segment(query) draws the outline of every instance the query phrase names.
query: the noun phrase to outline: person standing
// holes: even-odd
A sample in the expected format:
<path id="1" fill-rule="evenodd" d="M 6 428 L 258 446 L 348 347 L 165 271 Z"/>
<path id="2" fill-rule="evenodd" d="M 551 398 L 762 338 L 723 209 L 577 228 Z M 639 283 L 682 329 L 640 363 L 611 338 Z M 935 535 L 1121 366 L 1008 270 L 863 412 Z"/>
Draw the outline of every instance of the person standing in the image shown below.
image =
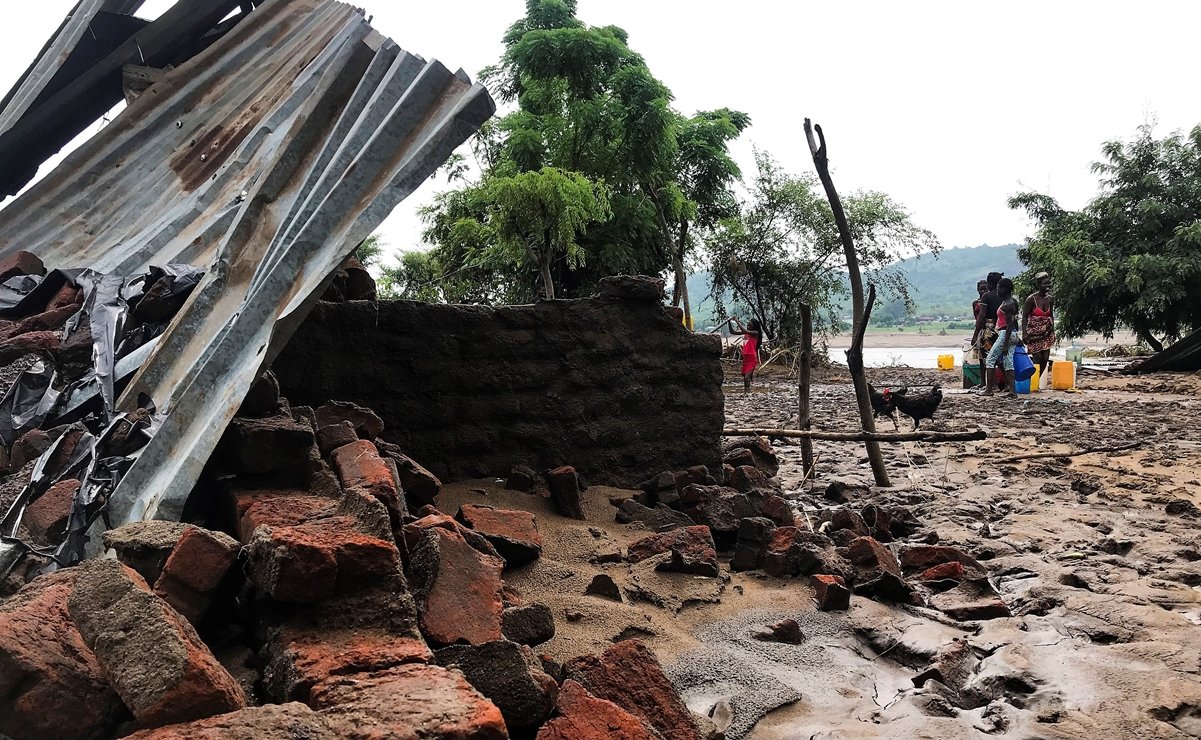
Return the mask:
<path id="1" fill-rule="evenodd" d="M 999 283 L 1003 277 L 1003 272 L 990 272 L 984 282 L 985 291 L 980 293 L 978 300 L 973 303 L 973 309 L 975 313 L 976 324 L 970 345 L 977 350 L 980 357 L 986 357 L 993 347 L 997 337 L 996 323 L 997 319 L 997 311 L 1001 302 L 997 291 Z M 980 388 L 987 387 L 987 378 L 981 378 Z M 980 292 L 980 282 L 976 287 Z"/>
<path id="2" fill-rule="evenodd" d="M 759 349 L 762 343 L 763 336 L 761 326 L 757 319 L 751 319 L 745 329 L 737 318 L 732 317 L 728 321 L 731 325 L 731 333 L 744 336 L 744 341 L 741 351 L 741 372 L 744 382 L 744 393 L 750 390 L 755 371 L 759 363 Z"/>
<path id="3" fill-rule="evenodd" d="M 1040 377 L 1046 377 L 1046 371 L 1049 364 L 1050 352 L 1056 341 L 1054 326 L 1054 298 L 1049 294 L 1052 284 L 1051 276 L 1046 271 L 1037 273 L 1034 279 L 1037 290 L 1026 299 L 1023 309 L 1021 333 L 1028 351 L 1039 370 Z"/>
<path id="4" fill-rule="evenodd" d="M 996 320 L 997 338 L 986 359 L 987 387 L 984 395 L 993 396 L 996 385 L 995 369 L 999 364 L 1004 368 L 1008 397 L 1016 397 L 1015 387 L 1014 356 L 1017 345 L 1022 341 L 1017 335 L 1017 319 L 1018 305 L 1013 296 L 1013 281 L 1004 277 L 998 283 L 997 294 L 1001 302 L 997 310 Z"/>

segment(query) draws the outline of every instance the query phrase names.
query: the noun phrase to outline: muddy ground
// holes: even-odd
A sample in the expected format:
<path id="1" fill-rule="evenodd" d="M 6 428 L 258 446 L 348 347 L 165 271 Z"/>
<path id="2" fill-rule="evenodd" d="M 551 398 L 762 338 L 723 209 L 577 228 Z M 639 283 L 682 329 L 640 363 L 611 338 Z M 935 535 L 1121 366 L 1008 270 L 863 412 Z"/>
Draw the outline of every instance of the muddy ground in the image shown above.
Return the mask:
<path id="1" fill-rule="evenodd" d="M 817 612 L 806 580 L 780 580 L 755 572 L 725 574 L 719 579 L 664 573 L 603 559 L 647 532 L 614 522 L 609 489 L 589 489 L 586 524 L 557 517 L 547 502 L 484 480 L 447 486 L 439 505 L 451 512 L 463 501 L 534 509 L 546 541 L 542 560 L 512 573 L 508 582 L 554 609 L 558 635 L 539 649 L 559 659 L 601 650 L 612 641 L 635 635 L 655 647 L 693 711 L 710 716 L 731 738 L 960 737 L 1191 737 L 1201 734 L 1201 484 L 1201 377 L 1169 374 L 1134 379 L 1083 377 L 1078 393 L 1044 392 L 1018 400 L 971 396 L 957 389 L 959 379 L 931 371 L 892 368 L 868 371 L 879 385 L 943 382 L 946 396 L 930 430 L 986 429 L 985 443 L 886 445 L 892 489 L 862 489 L 849 506 L 888 502 L 909 506 L 943 544 L 958 545 L 984 562 L 1014 617 L 961 624 L 919 608 L 884 605 L 856 596 L 848 613 Z M 861 446 L 817 441 L 817 480 L 802 485 L 799 445 L 777 440 L 783 490 L 798 510 L 812 512 L 831 504 L 821 495 L 832 481 L 872 483 Z M 727 383 L 727 426 L 795 427 L 796 390 L 793 381 L 770 376 L 747 394 L 733 375 Z M 853 395 L 844 369 L 822 372 L 813 393 L 815 428 L 844 431 L 855 425 Z M 958 701 L 948 701 L 935 683 L 918 689 L 913 680 L 956 639 L 967 641 Z M 751 634 L 783 618 L 796 618 L 807 638 L 799 645 L 761 642 Z M 1140 445 L 1120 452 L 1010 461 L 1016 455 L 1131 444 Z M 623 593 L 621 603 L 584 593 L 596 574 L 610 575 Z"/>

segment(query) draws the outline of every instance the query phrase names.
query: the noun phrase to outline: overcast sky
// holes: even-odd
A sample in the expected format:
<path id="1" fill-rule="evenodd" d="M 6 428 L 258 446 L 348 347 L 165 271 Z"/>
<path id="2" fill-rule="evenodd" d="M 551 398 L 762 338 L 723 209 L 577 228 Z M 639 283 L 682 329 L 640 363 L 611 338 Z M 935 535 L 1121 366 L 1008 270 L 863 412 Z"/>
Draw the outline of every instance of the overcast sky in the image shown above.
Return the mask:
<path id="1" fill-rule="evenodd" d="M 794 172 L 812 169 L 800 124 L 806 115 L 824 126 L 838 188 L 884 190 L 909 208 L 917 223 L 933 230 L 947 247 L 1009 243 L 1029 235 L 1029 223 L 1004 205 L 1007 197 L 1026 188 L 1049 193 L 1069 207 L 1080 207 L 1096 189 L 1089 168 L 1104 140 L 1130 137 L 1141 123 L 1154 118 L 1160 134 L 1201 124 L 1197 48 L 1201 3 L 1190 0 L 1140 2 L 959 1 L 801 2 L 793 0 L 743 0 L 734 3 L 700 0 L 579 0 L 579 16 L 590 25 L 619 25 L 628 31 L 630 44 L 676 95 L 675 106 L 684 113 L 726 106 L 750 113 L 753 124 L 734 149 L 745 173 L 752 173 L 752 145 L 769 151 Z M 354 0 L 374 16 L 374 25 L 408 50 L 475 74 L 500 56 L 502 32 L 525 11 L 523 0 L 464 0 L 436 3 Z M 10 88 L 73 3 L 68 0 L 40 0 L 36 3 L 5 3 L 5 22 L 0 28 L 0 88 Z M 414 214 L 445 181 L 429 183 L 399 207 L 380 230 L 393 249 L 420 248 L 420 223 Z M 171 0 L 148 0 L 140 14 L 154 18 Z"/>

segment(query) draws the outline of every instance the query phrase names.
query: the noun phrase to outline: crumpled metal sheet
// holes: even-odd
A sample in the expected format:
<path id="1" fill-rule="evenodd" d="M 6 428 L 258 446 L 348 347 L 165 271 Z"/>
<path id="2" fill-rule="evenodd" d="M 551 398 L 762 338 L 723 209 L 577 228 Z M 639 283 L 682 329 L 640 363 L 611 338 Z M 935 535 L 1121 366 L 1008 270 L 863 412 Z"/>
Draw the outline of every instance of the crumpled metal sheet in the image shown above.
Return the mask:
<path id="1" fill-rule="evenodd" d="M 316 301 L 341 261 L 496 110 L 487 90 L 439 64 L 409 54 L 373 30 L 355 8 L 330 0 L 268 0 L 214 45 L 167 75 L 46 177 L 0 213 L 0 255 L 26 248 L 53 268 L 86 268 L 102 275 L 136 275 L 154 265 L 189 264 L 205 273 L 115 404 L 117 412 L 134 413 L 139 396 L 153 400 L 162 422 L 112 491 L 107 517 L 112 526 L 147 518 L 178 518 L 201 469 L 252 383 Z"/>

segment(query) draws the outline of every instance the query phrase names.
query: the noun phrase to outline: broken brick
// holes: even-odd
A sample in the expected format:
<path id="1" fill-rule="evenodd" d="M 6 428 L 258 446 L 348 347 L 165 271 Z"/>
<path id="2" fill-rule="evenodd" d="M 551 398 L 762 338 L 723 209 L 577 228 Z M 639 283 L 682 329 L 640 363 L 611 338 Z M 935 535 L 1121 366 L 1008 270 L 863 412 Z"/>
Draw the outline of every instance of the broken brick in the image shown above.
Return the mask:
<path id="1" fill-rule="evenodd" d="M 549 717 L 554 708 L 558 687 L 554 679 L 545 673 L 535 654 L 527 647 L 503 639 L 478 645 L 458 645 L 438 650 L 434 658 L 439 665 L 460 670 L 472 686 L 496 705 L 504 717 L 506 725 L 511 733 L 521 736 L 534 731 Z"/>
<path id="2" fill-rule="evenodd" d="M 109 685 L 103 667 L 84 641 L 69 614 L 68 602 L 80 570 L 71 568 L 37 578 L 6 600 L 0 602 L 0 734 L 14 738 L 73 738 L 91 740 L 110 737 L 124 710 L 120 699 Z"/>
<path id="3" fill-rule="evenodd" d="M 460 672 L 430 665 L 412 664 L 378 672 L 332 677 L 314 686 L 311 692 L 310 704 L 330 721 L 343 738 L 406 738 L 426 740 L 503 740 L 509 736 L 500 710 L 471 686 Z"/>
<path id="4" fill-rule="evenodd" d="M 457 519 L 490 542 L 509 567 L 519 566 L 537 559 L 542 552 L 542 538 L 537 528 L 536 519 L 532 513 L 518 510 L 504 510 L 486 506 L 466 504 L 459 509 Z"/>
<path id="5" fill-rule="evenodd" d="M 49 544 L 56 544 L 63 539 L 76 494 L 80 486 L 80 481 L 72 479 L 57 482 L 28 506 L 24 514 L 23 523 L 28 529 L 32 537 L 37 541 Z"/>
<path id="6" fill-rule="evenodd" d="M 150 591 L 148 584 L 133 570 L 114 560 L 91 560 L 77 566 L 78 576 L 68 603 L 69 612 L 84 639 L 104 669 L 110 683 L 137 720 L 145 726 L 184 722 L 243 708 L 247 704 L 241 688 L 200 639 L 190 624 Z"/>
<path id="7" fill-rule="evenodd" d="M 188 527 L 183 533 L 166 561 L 154 587 L 156 593 L 192 623 L 196 624 L 210 604 L 213 595 L 228 571 L 237 560 L 240 544 L 228 535 L 196 527 Z"/>
<path id="8" fill-rule="evenodd" d="M 586 519 L 581 502 L 581 494 L 586 487 L 575 469 L 570 466 L 562 466 L 547 472 L 545 476 L 552 501 L 556 510 L 560 515 L 570 518 L 581 520 Z"/>
<path id="9" fill-rule="evenodd" d="M 537 645 L 552 639 L 555 634 L 555 625 L 553 615 L 549 607 L 538 603 L 530 603 L 507 606 L 502 613 L 502 633 L 505 638 L 519 644 L 531 646 Z"/>
<path id="10" fill-rule="evenodd" d="M 175 724 L 153 729 L 143 730 L 124 736 L 126 740 L 337 740 L 340 736 L 325 717 L 298 701 L 286 704 L 252 707 L 183 724 Z"/>
<path id="11" fill-rule="evenodd" d="M 29 251 L 19 250 L 0 258 L 0 283 L 12 277 L 20 275 L 46 275 L 46 270 L 41 259 Z"/>
<path id="12" fill-rule="evenodd" d="M 431 662 L 433 654 L 419 635 L 395 635 L 379 629 L 337 630 L 296 629 L 285 627 L 275 633 L 266 648 L 270 659 L 264 671 L 263 684 L 269 696 L 277 701 L 299 700 L 308 701 L 312 687 L 326 678 L 383 670 L 400 665 Z"/>
<path id="13" fill-rule="evenodd" d="M 501 573 L 504 561 L 478 553 L 455 531 L 434 527 L 425 531 L 410 552 L 409 579 L 418 609 L 421 631 L 430 642 L 440 645 L 450 645 L 458 643 L 480 644 L 501 639 L 503 606 Z"/>
<path id="14" fill-rule="evenodd" d="M 576 681 L 598 698 L 610 701 L 639 718 L 661 734 L 665 740 L 700 740 L 700 734 L 690 712 L 664 673 L 655 653 L 638 639 L 620 641 L 598 656 L 582 656 L 569 661 L 564 667 L 564 678 Z"/>
<path id="15" fill-rule="evenodd" d="M 840 576 L 824 574 L 813 575 L 811 580 L 815 593 L 815 600 L 820 611 L 840 611 L 849 609 L 850 591 L 846 586 L 845 580 Z"/>
<path id="16" fill-rule="evenodd" d="M 349 421 L 354 427 L 360 439 L 367 440 L 376 440 L 384 430 L 384 421 L 371 410 L 350 402 L 342 401 L 330 401 L 315 409 L 316 424 L 318 429 L 343 421 Z"/>
<path id="17" fill-rule="evenodd" d="M 658 740 L 661 736 L 645 724 L 642 720 L 611 702 L 593 696 L 579 682 L 568 680 L 563 685 L 559 693 L 557 704 L 557 716 L 548 722 L 540 729 L 536 740 Z"/>
<path id="18" fill-rule="evenodd" d="M 400 578 L 399 554 L 394 543 L 363 534 L 352 517 L 337 516 L 318 520 L 297 526 L 259 529 L 247 549 L 249 577 L 256 587 L 277 601 L 295 603 L 319 601 L 336 593 L 345 593 L 364 586 Z"/>

